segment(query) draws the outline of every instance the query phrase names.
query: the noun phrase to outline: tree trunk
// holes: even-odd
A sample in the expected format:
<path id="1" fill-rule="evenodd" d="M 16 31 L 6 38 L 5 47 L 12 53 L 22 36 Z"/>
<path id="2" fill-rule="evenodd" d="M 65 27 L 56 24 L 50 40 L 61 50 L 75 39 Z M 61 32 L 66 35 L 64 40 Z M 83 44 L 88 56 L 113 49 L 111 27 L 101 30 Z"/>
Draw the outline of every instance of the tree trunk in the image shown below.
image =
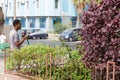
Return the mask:
<path id="1" fill-rule="evenodd" d="M 81 16 L 83 12 L 84 6 L 85 6 L 83 2 L 81 4 L 80 2 L 78 6 L 76 6 L 77 14 L 77 18 L 76 27 L 80 27 L 81 23 L 80 25 L 81 21 L 80 23 L 81 19 Z"/>
<path id="2" fill-rule="evenodd" d="M 0 7 L 0 34 L 3 30 L 4 26 L 4 17 L 2 7 Z"/>
<path id="3" fill-rule="evenodd" d="M 78 13 L 77 18 L 76 27 L 79 27 L 80 23 L 80 17 Z"/>

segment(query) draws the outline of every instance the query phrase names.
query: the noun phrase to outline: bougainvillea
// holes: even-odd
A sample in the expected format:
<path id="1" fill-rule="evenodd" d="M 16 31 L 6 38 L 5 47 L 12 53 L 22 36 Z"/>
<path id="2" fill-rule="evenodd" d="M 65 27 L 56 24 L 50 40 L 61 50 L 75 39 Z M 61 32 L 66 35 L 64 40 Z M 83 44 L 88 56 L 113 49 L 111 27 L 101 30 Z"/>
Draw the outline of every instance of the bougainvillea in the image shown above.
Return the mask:
<path id="1" fill-rule="evenodd" d="M 92 4 L 87 12 L 84 13 L 82 18 L 83 28 L 83 36 L 82 34 L 83 41 L 82 39 L 84 50 L 85 48 L 85 54 L 83 60 L 86 61 L 98 63 L 103 63 L 109 61 L 115 61 L 118 65 L 120 62 L 120 30 L 120 0 L 102 0 L 100 4 L 99 5 L 95 4 Z"/>

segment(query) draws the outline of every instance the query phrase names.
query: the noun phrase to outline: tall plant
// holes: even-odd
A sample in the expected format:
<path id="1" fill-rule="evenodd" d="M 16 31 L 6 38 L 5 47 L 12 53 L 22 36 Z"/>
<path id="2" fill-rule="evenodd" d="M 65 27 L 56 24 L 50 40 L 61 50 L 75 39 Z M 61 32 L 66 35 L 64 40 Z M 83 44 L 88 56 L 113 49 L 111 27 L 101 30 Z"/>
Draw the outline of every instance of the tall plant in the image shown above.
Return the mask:
<path id="1" fill-rule="evenodd" d="M 97 4 L 102 0 L 72 0 L 74 5 L 75 5 L 75 6 L 77 13 L 77 22 L 76 27 L 79 27 L 80 25 L 80 15 L 82 15 L 85 7 L 87 4 L 96 3 Z"/>
<path id="2" fill-rule="evenodd" d="M 82 20 L 83 26 L 83 45 L 85 50 L 85 54 L 83 60 L 93 62 L 99 63 L 103 63 L 109 61 L 115 61 L 118 65 L 120 62 L 120 36 L 119 38 L 118 34 L 120 30 L 120 0 L 102 0 L 100 3 L 100 5 L 92 4 L 87 12 L 83 14 Z"/>

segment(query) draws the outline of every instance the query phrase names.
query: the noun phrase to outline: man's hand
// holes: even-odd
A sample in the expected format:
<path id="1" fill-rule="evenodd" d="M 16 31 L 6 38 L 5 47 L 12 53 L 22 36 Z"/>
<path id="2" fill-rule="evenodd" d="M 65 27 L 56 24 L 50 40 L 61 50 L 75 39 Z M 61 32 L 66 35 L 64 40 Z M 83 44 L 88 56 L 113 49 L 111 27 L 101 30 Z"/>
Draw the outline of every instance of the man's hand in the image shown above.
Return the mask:
<path id="1" fill-rule="evenodd" d="M 28 35 L 29 34 L 25 35 L 24 39 L 26 39 L 24 40 L 28 39 Z"/>
<path id="2" fill-rule="evenodd" d="M 28 35 L 24 35 L 26 36 L 24 37 L 19 41 L 15 42 L 15 44 L 17 47 L 21 47 L 20 46 L 26 39 L 28 39 Z"/>

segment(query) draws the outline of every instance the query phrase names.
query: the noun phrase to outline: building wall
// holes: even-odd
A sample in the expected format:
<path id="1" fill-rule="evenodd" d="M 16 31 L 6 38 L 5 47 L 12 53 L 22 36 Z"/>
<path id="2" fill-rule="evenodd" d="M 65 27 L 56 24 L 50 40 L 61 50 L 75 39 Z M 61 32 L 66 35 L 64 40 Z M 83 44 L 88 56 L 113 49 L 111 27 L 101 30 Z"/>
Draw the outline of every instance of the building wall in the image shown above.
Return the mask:
<path id="1" fill-rule="evenodd" d="M 64 24 L 69 24 L 69 22 L 71 19 L 71 17 L 76 17 L 76 13 L 75 8 L 72 2 L 72 0 L 58 0 L 57 4 L 58 2 L 58 6 L 55 5 L 55 2 L 56 0 L 16 0 L 16 17 L 20 19 L 22 24 L 23 29 L 32 29 L 36 28 L 37 29 L 39 28 L 43 30 L 48 31 L 54 30 L 54 25 L 55 19 L 60 19 L 60 21 Z M 0 5 L 4 8 L 5 17 L 6 21 L 6 25 L 7 24 L 13 25 L 12 24 L 14 17 L 14 0 L 0 0 Z M 4 6 L 3 4 L 3 6 L 1 5 L 2 3 L 5 4 Z M 7 5 L 6 7 L 5 5 Z"/>

